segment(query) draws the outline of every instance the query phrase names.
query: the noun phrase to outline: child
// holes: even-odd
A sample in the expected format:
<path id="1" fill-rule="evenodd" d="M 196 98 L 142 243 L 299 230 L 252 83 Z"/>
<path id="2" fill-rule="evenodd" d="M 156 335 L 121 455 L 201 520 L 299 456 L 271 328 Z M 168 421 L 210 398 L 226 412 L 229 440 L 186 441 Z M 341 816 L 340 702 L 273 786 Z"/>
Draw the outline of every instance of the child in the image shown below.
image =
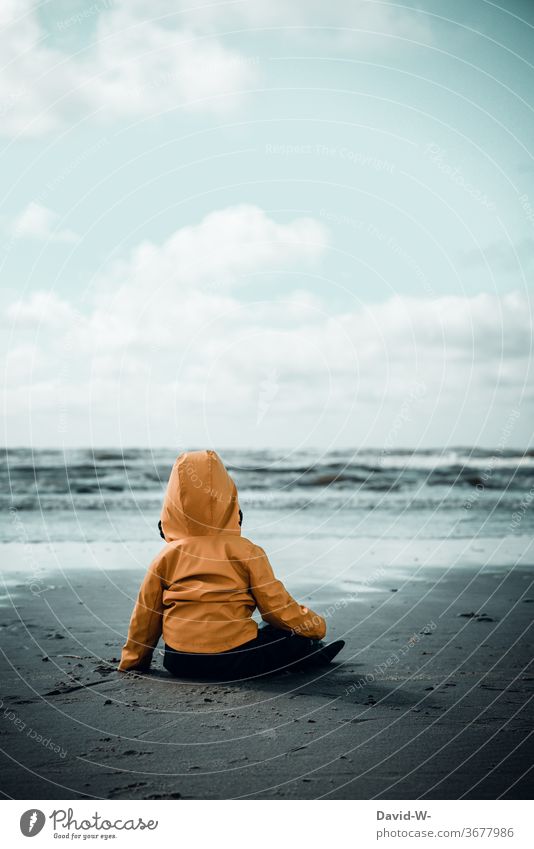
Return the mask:
<path id="1" fill-rule="evenodd" d="M 298 604 L 275 577 L 264 550 L 241 536 L 241 515 L 235 484 L 215 451 L 185 452 L 177 459 L 170 476 L 161 514 L 160 531 L 167 544 L 152 563 L 142 584 L 130 623 L 127 641 L 122 651 L 119 670 L 148 669 L 154 649 L 162 633 L 165 641 L 164 667 L 173 675 L 198 677 L 238 678 L 330 660 L 345 645 L 340 641 L 329 647 L 320 642 L 327 629 L 322 616 Z M 267 625 L 259 629 L 252 616 L 256 606 Z"/>

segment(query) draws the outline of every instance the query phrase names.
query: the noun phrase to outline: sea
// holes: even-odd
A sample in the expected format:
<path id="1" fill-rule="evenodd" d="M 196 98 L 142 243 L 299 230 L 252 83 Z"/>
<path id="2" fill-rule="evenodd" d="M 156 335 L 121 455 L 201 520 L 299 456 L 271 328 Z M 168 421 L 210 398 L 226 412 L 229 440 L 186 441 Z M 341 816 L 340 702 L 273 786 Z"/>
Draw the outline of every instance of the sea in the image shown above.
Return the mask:
<path id="1" fill-rule="evenodd" d="M 218 451 L 237 485 L 244 518 L 243 532 L 252 537 L 286 536 L 401 540 L 490 538 L 530 537 L 534 528 L 534 451 L 467 448 L 423 450 L 338 450 L 334 451 L 228 450 Z M 107 542 L 158 541 L 157 525 L 163 494 L 176 454 L 172 449 L 102 449 L 42 450 L 21 448 L 4 450 L 1 460 L 1 543 Z"/>

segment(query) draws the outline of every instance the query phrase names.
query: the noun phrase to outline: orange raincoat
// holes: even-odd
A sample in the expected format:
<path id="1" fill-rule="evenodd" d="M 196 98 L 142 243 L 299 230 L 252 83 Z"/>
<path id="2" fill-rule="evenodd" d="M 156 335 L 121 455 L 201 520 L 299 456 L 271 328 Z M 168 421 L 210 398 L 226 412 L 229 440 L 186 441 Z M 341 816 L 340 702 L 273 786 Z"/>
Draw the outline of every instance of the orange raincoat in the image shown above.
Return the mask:
<path id="1" fill-rule="evenodd" d="M 320 639 L 327 633 L 324 618 L 295 601 L 275 575 L 264 551 L 242 536 L 239 521 L 239 508 L 236 486 L 215 451 L 197 451 L 180 454 L 172 470 L 162 508 L 161 523 L 167 544 L 153 561 L 143 582 L 132 614 L 126 643 L 123 648 L 119 669 L 126 670 L 137 667 L 148 667 L 155 647 L 162 634 L 166 645 L 179 651 L 198 653 L 217 653 L 236 647 L 256 638 L 258 626 L 251 617 L 257 607 L 263 619 L 272 625 L 307 637 Z"/>

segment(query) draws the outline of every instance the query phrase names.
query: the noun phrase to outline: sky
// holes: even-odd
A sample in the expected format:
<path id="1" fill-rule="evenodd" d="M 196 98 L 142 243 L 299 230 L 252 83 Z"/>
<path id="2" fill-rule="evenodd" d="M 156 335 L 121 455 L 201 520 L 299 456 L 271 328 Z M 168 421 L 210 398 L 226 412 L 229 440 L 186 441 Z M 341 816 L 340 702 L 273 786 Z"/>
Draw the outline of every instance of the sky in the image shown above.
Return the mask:
<path id="1" fill-rule="evenodd" d="M 2 0 L 0 7 L 0 307 L 4 435 L 7 446 L 57 447 L 103 446 L 321 449 L 478 446 L 504 449 L 532 447 L 534 401 L 532 362 L 534 235 L 534 4 L 525 0 L 424 0 L 401 3 L 372 0 L 188 0 L 184 2 L 125 0 Z"/>

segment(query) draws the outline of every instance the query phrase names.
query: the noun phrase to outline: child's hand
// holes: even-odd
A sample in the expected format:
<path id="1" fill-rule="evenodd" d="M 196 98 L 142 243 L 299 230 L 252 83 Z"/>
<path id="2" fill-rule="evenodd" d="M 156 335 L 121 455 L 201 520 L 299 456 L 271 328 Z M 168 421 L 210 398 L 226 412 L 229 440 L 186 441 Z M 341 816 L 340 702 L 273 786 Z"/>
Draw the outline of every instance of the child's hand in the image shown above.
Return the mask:
<path id="1" fill-rule="evenodd" d="M 145 662 L 138 665 L 125 668 L 118 667 L 118 671 L 124 673 L 132 672 L 135 673 L 150 673 L 150 660 L 149 663 Z"/>

